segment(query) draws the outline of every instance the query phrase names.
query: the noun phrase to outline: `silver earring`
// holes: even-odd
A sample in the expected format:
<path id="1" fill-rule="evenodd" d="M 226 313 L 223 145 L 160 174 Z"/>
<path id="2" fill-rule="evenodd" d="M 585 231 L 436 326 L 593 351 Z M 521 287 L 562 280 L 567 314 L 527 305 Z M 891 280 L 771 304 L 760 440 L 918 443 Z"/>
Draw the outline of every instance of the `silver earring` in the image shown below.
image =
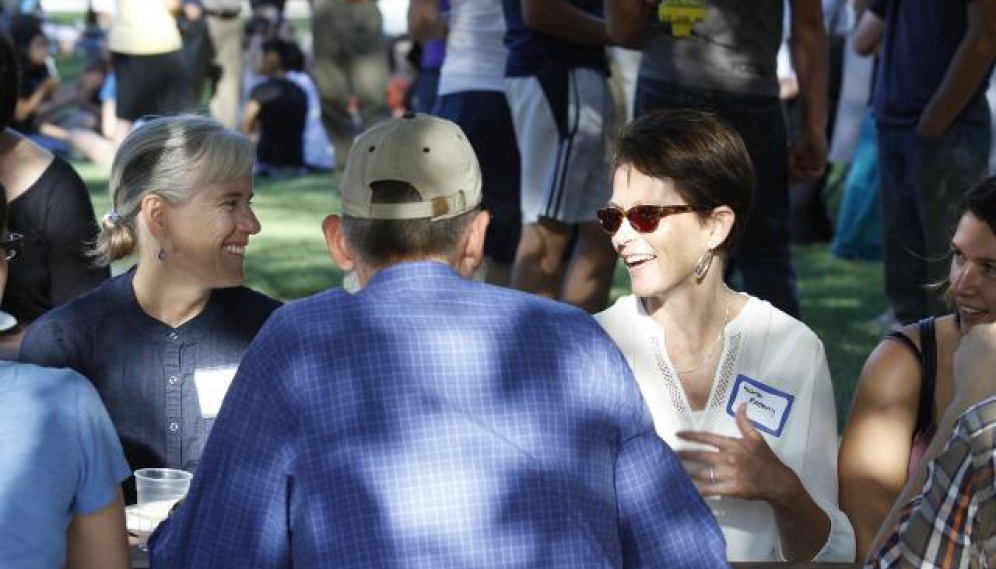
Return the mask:
<path id="1" fill-rule="evenodd" d="M 157 258 L 159 262 L 163 262 L 166 260 L 167 256 L 166 252 L 161 248 L 160 249 L 158 253 Z"/>
<path id="2" fill-rule="evenodd" d="M 694 274 L 697 280 L 702 280 L 707 273 L 711 265 L 714 256 L 713 249 L 709 248 L 700 257 L 697 262 L 694 270 Z"/>

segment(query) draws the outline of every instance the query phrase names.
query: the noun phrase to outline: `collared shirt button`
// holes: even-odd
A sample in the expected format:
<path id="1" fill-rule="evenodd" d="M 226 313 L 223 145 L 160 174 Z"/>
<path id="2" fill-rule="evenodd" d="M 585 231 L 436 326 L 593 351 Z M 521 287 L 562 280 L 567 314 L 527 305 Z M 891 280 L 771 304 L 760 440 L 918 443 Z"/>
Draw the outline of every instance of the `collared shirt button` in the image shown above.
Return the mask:
<path id="1" fill-rule="evenodd" d="M 179 378 L 176 376 L 169 376 L 168 381 L 169 385 L 174 386 L 179 382 Z"/>
<path id="2" fill-rule="evenodd" d="M 170 422 L 169 424 L 169 428 L 170 432 L 174 433 L 178 431 L 179 427 L 178 423 L 174 422 Z"/>

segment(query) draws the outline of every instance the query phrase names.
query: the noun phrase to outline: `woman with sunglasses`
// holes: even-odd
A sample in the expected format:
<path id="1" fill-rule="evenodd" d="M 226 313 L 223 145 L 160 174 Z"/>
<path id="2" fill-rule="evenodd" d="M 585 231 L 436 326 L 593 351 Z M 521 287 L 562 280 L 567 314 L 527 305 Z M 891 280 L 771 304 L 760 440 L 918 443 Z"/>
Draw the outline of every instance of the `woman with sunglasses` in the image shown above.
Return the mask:
<path id="1" fill-rule="evenodd" d="M 738 136 L 712 116 L 692 111 L 672 111 L 647 114 L 626 127 L 617 140 L 612 199 L 597 215 L 629 273 L 633 292 L 596 317 L 625 354 L 651 411 L 659 435 L 678 452 L 688 472 L 714 512 L 727 540 L 727 554 L 731 561 L 797 560 L 850 561 L 854 556 L 854 539 L 850 524 L 837 505 L 836 448 L 836 418 L 832 388 L 822 343 L 805 325 L 759 299 L 731 290 L 724 281 L 724 269 L 752 205 L 754 174 L 747 151 Z"/>

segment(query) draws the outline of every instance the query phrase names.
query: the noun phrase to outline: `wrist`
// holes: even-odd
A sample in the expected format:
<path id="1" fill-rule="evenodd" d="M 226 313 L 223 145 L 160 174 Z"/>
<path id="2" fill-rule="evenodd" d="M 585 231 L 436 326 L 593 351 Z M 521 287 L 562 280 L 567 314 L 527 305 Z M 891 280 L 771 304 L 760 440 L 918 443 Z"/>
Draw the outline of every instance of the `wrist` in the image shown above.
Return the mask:
<path id="1" fill-rule="evenodd" d="M 771 497 L 768 501 L 771 507 L 777 511 L 787 511 L 791 510 L 798 504 L 801 497 L 805 492 L 800 480 L 794 471 L 786 466 L 782 465 L 785 472 L 783 476 L 774 478 L 780 482 L 775 485 Z"/>

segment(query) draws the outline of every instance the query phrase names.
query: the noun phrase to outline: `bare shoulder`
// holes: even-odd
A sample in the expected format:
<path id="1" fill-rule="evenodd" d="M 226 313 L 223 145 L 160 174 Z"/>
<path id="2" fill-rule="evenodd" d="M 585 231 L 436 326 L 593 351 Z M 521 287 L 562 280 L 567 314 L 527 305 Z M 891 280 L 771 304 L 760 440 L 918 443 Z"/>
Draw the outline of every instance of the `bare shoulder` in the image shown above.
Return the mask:
<path id="1" fill-rule="evenodd" d="M 894 407 L 904 407 L 914 414 L 918 403 L 921 379 L 921 364 L 915 353 L 900 341 L 894 339 L 884 338 L 869 356 L 865 363 L 859 380 L 852 411 L 870 410 Z M 915 325 L 903 330 L 919 348 L 919 333 Z"/>
<path id="2" fill-rule="evenodd" d="M 8 202 L 16 198 L 38 181 L 54 159 L 53 155 L 21 135 L 8 129 L 0 134 L 0 178 L 7 190 Z"/>
<path id="3" fill-rule="evenodd" d="M 862 371 L 848 415 L 841 442 L 839 457 L 841 479 L 849 479 L 857 473 L 864 477 L 869 470 L 879 471 L 882 477 L 893 480 L 896 495 L 905 481 L 905 475 L 918 407 L 921 380 L 920 362 L 911 349 L 898 341 L 886 338 L 881 341 L 868 358 Z"/>

